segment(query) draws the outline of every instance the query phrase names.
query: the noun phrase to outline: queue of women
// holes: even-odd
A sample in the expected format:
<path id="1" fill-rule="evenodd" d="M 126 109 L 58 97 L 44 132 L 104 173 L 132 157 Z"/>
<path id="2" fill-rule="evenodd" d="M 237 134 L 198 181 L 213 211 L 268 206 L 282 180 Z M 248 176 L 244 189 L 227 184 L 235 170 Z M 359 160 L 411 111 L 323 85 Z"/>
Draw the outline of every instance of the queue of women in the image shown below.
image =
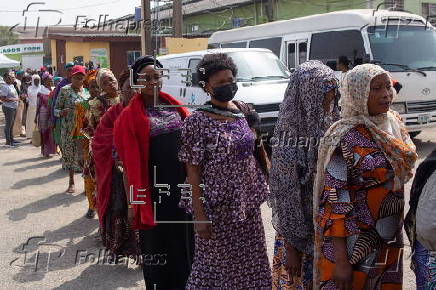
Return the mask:
<path id="1" fill-rule="evenodd" d="M 67 192 L 75 192 L 74 172 L 82 172 L 89 208 L 86 217 L 91 218 L 98 214 L 102 242 L 115 257 L 137 255 L 153 257 L 141 260 L 146 289 L 402 289 L 404 184 L 410 180 L 417 156 L 416 150 L 398 113 L 389 109 L 395 94 L 389 73 L 377 65 L 367 64 L 357 66 L 348 73 L 339 94 L 338 82 L 333 71 L 318 61 L 308 61 L 296 69 L 291 75 L 271 142 L 272 154 L 270 164 L 265 154 L 247 105 L 233 99 L 237 90 L 235 83 L 238 71 L 230 56 L 218 53 L 205 55 L 198 65 L 198 74 L 204 90 L 210 97 L 210 101 L 200 109 L 190 112 L 175 98 L 162 91 L 161 63 L 148 56 L 138 58 L 132 68 L 132 80 L 140 89 L 130 88 L 130 74 L 127 70 L 117 79 L 110 70 L 86 71 L 82 66 L 67 66 L 68 76 L 51 92 L 50 75 L 42 78 L 43 89 L 39 90 L 36 114 L 43 142 L 42 153 L 46 156 L 55 152 L 55 143 L 59 145 L 62 157 L 62 167 L 71 172 Z M 269 263 L 260 207 L 266 200 L 272 209 L 272 220 L 276 233 L 272 268 Z M 435 281 L 435 276 L 429 275 L 430 263 L 414 263 L 422 290 Z M 295 137 L 319 140 L 311 146 L 295 146 L 288 141 Z"/>

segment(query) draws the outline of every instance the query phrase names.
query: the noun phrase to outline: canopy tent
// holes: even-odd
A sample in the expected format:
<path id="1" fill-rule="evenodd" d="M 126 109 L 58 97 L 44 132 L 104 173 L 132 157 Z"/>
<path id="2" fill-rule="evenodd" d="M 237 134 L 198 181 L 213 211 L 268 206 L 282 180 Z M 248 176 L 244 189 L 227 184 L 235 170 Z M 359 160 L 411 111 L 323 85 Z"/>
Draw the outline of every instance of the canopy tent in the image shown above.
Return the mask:
<path id="1" fill-rule="evenodd" d="M 19 67 L 21 62 L 13 60 L 9 58 L 3 54 L 0 53 L 0 68 L 8 68 Z"/>

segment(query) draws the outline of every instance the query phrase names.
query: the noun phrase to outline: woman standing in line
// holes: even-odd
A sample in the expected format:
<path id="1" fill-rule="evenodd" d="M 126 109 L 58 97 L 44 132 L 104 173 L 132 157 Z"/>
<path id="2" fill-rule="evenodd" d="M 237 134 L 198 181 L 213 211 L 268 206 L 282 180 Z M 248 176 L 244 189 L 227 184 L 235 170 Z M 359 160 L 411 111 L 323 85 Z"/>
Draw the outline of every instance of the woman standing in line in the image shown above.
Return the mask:
<path id="1" fill-rule="evenodd" d="M 121 75 L 118 82 L 121 87 L 121 103 L 114 105 L 103 115 L 95 131 L 92 144 L 92 153 L 95 164 L 95 170 L 97 189 L 97 201 L 98 215 L 100 223 L 100 234 L 104 245 L 115 257 L 115 264 L 120 256 L 137 256 L 138 252 L 138 232 L 133 230 L 129 224 L 128 217 L 128 211 L 126 194 L 123 182 L 122 164 L 118 159 L 118 155 L 115 148 L 113 131 L 115 122 L 123 110 L 129 103 L 136 91 L 130 88 L 130 71 L 126 70 Z"/>
<path id="2" fill-rule="evenodd" d="M 60 144 L 62 155 L 61 162 L 62 160 L 62 168 L 69 171 L 69 185 L 67 191 L 69 193 L 75 193 L 74 178 L 74 173 L 82 171 L 78 163 L 78 154 L 77 145 L 72 135 L 72 133 L 75 123 L 75 110 L 76 104 L 89 98 L 89 93 L 82 87 L 86 76 L 85 67 L 76 65 L 71 70 L 71 84 L 65 86 L 60 89 L 59 95 L 56 100 L 55 110 L 54 111 L 55 117 L 60 119 L 61 144 Z"/>
<path id="3" fill-rule="evenodd" d="M 320 145 L 318 157 L 317 174 L 314 187 L 314 209 L 319 230 L 317 238 L 316 256 L 317 260 L 315 281 L 320 283 L 320 289 L 351 289 L 355 290 L 372 289 L 402 289 L 403 216 L 404 206 L 404 185 L 412 176 L 412 172 L 417 156 L 415 147 L 398 113 L 389 109 L 393 99 L 394 91 L 389 73 L 377 65 L 366 64 L 357 66 L 348 73 L 345 81 L 341 115 L 342 119 L 330 127 Z"/>
<path id="4" fill-rule="evenodd" d="M 188 114 L 187 109 L 171 96 L 161 91 L 162 81 L 162 73 L 156 69 L 163 66 L 151 56 L 145 56 L 138 59 L 132 67 L 134 84 L 144 85 L 140 91 L 134 95 L 128 106 L 124 109 L 115 123 L 114 136 L 116 151 L 124 169 L 127 200 L 129 205 L 128 214 L 134 229 L 138 229 L 140 236 L 140 246 L 143 259 L 143 270 L 146 288 L 151 289 L 184 289 L 191 268 L 192 246 L 192 229 L 189 216 L 178 206 L 182 189 L 178 186 L 184 183 L 186 176 L 183 163 L 178 161 L 177 154 L 179 149 L 182 123 Z M 171 105 L 177 107 L 161 107 Z"/>
<path id="5" fill-rule="evenodd" d="M 34 122 L 36 114 L 37 108 L 38 93 L 39 93 L 42 88 L 40 76 L 36 74 L 32 75 L 32 85 L 28 87 L 27 94 L 28 106 L 27 110 L 26 125 L 26 136 L 28 139 L 32 138 L 32 134 L 34 129 L 35 124 Z"/>
<path id="6" fill-rule="evenodd" d="M 237 90 L 235 80 L 237 69 L 232 59 L 223 53 L 205 55 L 197 67 L 199 79 L 204 85 L 203 89 L 211 96 L 210 108 L 195 112 L 185 120 L 181 136 L 182 144 L 179 154 L 179 159 L 186 164 L 188 180 L 192 188 L 192 202 L 182 203 L 192 213 L 195 221 L 195 255 L 191 273 L 187 283 L 186 289 L 271 289 L 271 271 L 267 255 L 264 230 L 261 216 L 260 205 L 266 201 L 268 190 L 266 178 L 253 153 L 255 149 L 255 136 L 248 124 L 243 113 L 236 103 L 232 101 Z"/>
<path id="7" fill-rule="evenodd" d="M 313 251 L 313 182 L 315 175 L 319 140 L 334 121 L 339 120 L 338 99 L 338 84 L 333 70 L 318 61 L 308 61 L 299 66 L 292 75 L 281 106 L 272 142 L 272 166 L 270 174 L 270 187 L 271 193 L 268 201 L 272 209 L 272 222 L 277 233 L 275 239 L 273 265 L 273 289 L 311 289 L 312 283 Z"/>
<path id="8" fill-rule="evenodd" d="M 37 107 L 36 115 L 34 120 L 38 127 L 41 137 L 41 153 L 45 158 L 49 158 L 51 154 L 56 154 L 56 145 L 55 145 L 51 127 L 49 125 L 50 112 L 49 101 L 49 97 L 52 91 L 52 76 L 48 73 L 44 73 L 42 76 L 42 86 L 38 94 Z"/>
<path id="9" fill-rule="evenodd" d="M 96 81 L 96 71 L 89 71 L 84 82 L 84 86 L 88 91 L 90 96 L 89 99 L 76 103 L 75 114 L 75 126 L 71 135 L 78 141 L 78 146 L 82 149 L 80 151 L 83 157 L 82 165 L 83 169 L 82 175 L 84 180 L 84 188 L 88 201 L 88 209 L 85 217 L 90 219 L 94 217 L 95 213 L 95 197 L 94 199 L 95 184 L 89 172 L 88 166 L 90 159 L 89 146 L 90 148 L 90 140 L 88 135 L 83 133 L 83 129 L 86 123 L 86 115 L 89 110 L 89 102 L 94 99 L 100 96 L 100 90 Z"/>
<path id="10" fill-rule="evenodd" d="M 100 89 L 101 93 L 91 100 L 89 102 L 89 108 L 86 113 L 83 127 L 83 131 L 90 140 L 91 143 L 96 128 L 99 123 L 100 119 L 109 108 L 119 103 L 120 99 L 118 93 L 118 84 L 116 79 L 112 72 L 108 69 L 103 68 L 103 69 L 98 70 L 96 77 L 96 83 Z M 86 217 L 89 218 L 94 218 L 96 213 L 95 208 L 95 169 L 92 151 L 87 151 L 90 153 L 85 164 L 84 171 L 91 179 L 86 179 L 88 191 L 88 200 L 92 200 L 89 204 L 89 208 Z"/>

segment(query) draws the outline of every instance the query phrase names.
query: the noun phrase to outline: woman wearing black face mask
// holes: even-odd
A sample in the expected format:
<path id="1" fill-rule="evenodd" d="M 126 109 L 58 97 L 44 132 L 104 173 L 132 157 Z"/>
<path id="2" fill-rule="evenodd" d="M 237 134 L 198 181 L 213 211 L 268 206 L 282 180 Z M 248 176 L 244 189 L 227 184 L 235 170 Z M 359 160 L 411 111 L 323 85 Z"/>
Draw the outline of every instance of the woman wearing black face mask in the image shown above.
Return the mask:
<path id="1" fill-rule="evenodd" d="M 211 96 L 210 107 L 201 109 L 185 119 L 182 131 L 182 144 L 178 159 L 186 163 L 188 181 L 192 187 L 192 197 L 182 198 L 182 205 L 193 214 L 195 221 L 195 256 L 190 276 L 187 283 L 186 289 L 271 289 L 271 273 L 267 256 L 264 231 L 261 216 L 260 206 L 266 199 L 268 192 L 266 179 L 253 154 L 255 146 L 255 136 L 249 126 L 243 112 L 238 108 L 242 105 L 232 100 L 237 90 L 235 79 L 237 69 L 231 58 L 224 54 L 210 54 L 203 57 L 197 68 L 200 82 L 204 84 L 203 88 Z"/>

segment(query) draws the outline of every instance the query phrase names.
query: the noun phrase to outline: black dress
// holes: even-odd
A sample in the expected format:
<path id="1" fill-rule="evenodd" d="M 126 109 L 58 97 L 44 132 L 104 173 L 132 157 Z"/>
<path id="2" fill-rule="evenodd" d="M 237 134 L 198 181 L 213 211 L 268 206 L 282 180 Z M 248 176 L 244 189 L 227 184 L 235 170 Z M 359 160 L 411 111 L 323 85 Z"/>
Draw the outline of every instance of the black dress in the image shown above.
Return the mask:
<path id="1" fill-rule="evenodd" d="M 185 183 L 186 176 L 184 164 L 179 161 L 177 156 L 180 146 L 181 126 L 182 122 L 177 112 L 171 109 L 161 110 L 157 108 L 148 108 L 146 113 L 149 117 L 151 126 L 150 138 L 149 165 L 150 185 L 152 193 L 151 197 L 157 224 L 153 229 L 140 231 L 140 244 L 143 261 L 143 270 L 145 282 L 147 289 L 185 289 L 185 285 L 190 273 L 194 250 L 193 228 L 191 223 L 185 223 L 192 220 L 191 216 L 187 215 L 185 211 L 178 207 L 181 195 L 181 188 L 177 185 Z"/>

